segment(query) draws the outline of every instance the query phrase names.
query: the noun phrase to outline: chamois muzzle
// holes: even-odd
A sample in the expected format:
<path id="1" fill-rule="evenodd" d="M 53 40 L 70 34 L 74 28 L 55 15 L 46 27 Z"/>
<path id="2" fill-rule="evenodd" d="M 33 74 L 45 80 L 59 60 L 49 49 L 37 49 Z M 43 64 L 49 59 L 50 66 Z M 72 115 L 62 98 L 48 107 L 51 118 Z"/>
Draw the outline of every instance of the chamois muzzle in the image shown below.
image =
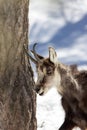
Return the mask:
<path id="1" fill-rule="evenodd" d="M 39 86 L 36 86 L 34 90 L 37 92 L 35 93 L 37 93 L 41 96 L 45 93 L 43 92 L 45 91 L 41 90 L 41 86 L 37 85 Z"/>

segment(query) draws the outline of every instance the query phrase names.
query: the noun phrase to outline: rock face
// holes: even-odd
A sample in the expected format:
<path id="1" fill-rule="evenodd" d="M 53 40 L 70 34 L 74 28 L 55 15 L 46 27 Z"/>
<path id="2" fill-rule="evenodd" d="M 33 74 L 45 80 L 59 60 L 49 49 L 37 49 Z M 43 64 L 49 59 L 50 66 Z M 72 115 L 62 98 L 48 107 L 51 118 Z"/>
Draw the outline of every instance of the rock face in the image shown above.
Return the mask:
<path id="1" fill-rule="evenodd" d="M 28 7 L 29 1 L 27 0 L 0 0 L 0 130 L 36 130 L 36 115 L 35 117 L 36 111 L 36 96 L 32 88 L 34 87 L 33 74 L 29 61 L 24 52 L 23 47 L 24 43 L 27 47 L 28 41 Z"/>

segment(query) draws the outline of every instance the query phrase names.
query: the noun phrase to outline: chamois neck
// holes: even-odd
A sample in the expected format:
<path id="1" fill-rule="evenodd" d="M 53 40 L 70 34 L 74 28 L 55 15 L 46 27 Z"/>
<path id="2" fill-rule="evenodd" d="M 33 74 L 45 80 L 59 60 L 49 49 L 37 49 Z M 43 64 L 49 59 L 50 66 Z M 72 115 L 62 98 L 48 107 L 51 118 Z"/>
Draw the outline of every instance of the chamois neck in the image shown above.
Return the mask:
<path id="1" fill-rule="evenodd" d="M 61 88 L 60 86 L 61 89 L 60 94 L 63 95 L 66 93 L 69 93 L 69 95 L 73 93 L 74 93 L 76 97 L 77 95 L 76 96 L 77 92 L 78 90 L 79 92 L 79 86 L 77 82 L 74 78 L 70 71 L 70 70 L 69 66 L 63 65 L 64 64 L 59 64 L 58 67 L 58 72 L 60 73 L 61 81 Z"/>

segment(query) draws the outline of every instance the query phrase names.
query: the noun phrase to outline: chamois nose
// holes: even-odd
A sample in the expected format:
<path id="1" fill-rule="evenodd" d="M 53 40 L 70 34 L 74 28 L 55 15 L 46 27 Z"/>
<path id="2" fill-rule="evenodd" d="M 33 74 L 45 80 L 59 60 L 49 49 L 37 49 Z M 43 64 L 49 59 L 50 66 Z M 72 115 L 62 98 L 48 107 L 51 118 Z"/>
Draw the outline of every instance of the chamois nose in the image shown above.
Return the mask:
<path id="1" fill-rule="evenodd" d="M 39 93 L 40 87 L 36 87 L 35 90 L 38 94 L 38 91 Z"/>

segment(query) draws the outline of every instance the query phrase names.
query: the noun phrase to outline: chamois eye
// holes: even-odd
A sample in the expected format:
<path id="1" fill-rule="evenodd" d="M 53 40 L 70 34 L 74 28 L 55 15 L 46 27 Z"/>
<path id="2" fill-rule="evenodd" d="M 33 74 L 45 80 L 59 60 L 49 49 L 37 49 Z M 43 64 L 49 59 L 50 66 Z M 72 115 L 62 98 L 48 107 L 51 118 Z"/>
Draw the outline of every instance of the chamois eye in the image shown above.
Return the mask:
<path id="1" fill-rule="evenodd" d="M 51 75 L 53 71 L 52 72 L 52 68 L 48 68 L 47 70 L 47 74 L 50 75 Z"/>

